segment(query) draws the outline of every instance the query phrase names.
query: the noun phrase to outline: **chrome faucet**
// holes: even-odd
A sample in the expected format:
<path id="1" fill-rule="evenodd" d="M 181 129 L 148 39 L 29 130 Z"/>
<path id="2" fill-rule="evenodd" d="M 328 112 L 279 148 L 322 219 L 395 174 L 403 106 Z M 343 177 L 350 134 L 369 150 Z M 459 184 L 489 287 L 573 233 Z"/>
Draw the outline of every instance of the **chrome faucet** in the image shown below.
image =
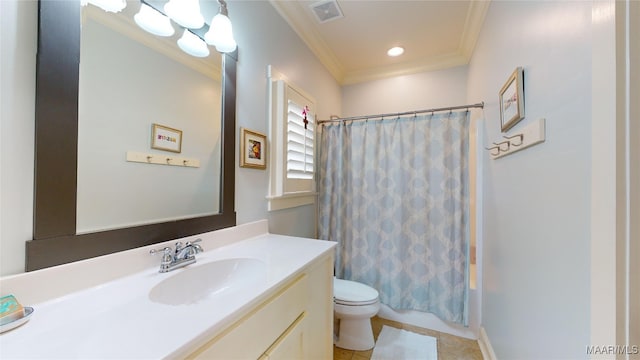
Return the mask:
<path id="1" fill-rule="evenodd" d="M 162 258 L 159 272 L 162 273 L 168 272 L 196 262 L 195 254 L 203 252 L 202 247 L 196 243 L 201 241 L 201 239 L 197 239 L 192 242 L 188 241 L 184 246 L 181 241 L 175 244 L 175 250 L 170 247 L 166 247 L 162 249 L 154 249 L 150 250 L 150 254 L 154 255 L 162 252 Z"/>

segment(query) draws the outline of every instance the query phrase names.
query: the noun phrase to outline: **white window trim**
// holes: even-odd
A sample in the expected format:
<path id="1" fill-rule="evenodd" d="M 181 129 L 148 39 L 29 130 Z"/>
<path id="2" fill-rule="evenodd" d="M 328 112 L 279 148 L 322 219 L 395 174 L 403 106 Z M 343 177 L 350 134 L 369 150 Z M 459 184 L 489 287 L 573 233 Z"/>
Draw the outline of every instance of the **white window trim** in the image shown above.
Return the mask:
<path id="1" fill-rule="evenodd" d="M 286 191 L 286 175 L 287 171 L 286 156 L 286 133 L 284 117 L 287 112 L 286 106 L 288 98 L 285 93 L 287 87 L 293 90 L 310 101 L 310 106 L 315 114 L 315 100 L 310 95 L 292 84 L 281 74 L 273 74 L 269 65 L 267 71 L 268 87 L 267 92 L 268 96 L 269 138 L 270 145 L 269 188 L 269 194 L 266 198 L 268 202 L 268 211 L 280 210 L 299 206 L 316 204 L 317 196 L 315 178 L 315 173 L 313 179 L 306 179 L 308 191 Z M 314 158 L 316 148 L 314 143 Z M 318 141 L 314 137 L 314 142 Z"/>

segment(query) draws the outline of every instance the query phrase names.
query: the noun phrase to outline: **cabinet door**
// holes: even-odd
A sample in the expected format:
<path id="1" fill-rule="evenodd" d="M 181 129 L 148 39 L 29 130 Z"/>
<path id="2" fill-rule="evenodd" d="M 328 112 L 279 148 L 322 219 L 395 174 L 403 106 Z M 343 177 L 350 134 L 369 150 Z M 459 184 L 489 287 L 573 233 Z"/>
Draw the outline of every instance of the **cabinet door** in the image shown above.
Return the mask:
<path id="1" fill-rule="evenodd" d="M 303 313 L 276 341 L 267 351 L 265 354 L 267 359 L 272 360 L 281 360 L 304 359 L 304 334 L 306 313 Z"/>
<path id="2" fill-rule="evenodd" d="M 275 344 L 281 336 L 296 323 L 305 311 L 306 301 L 306 292 L 308 288 L 306 275 L 302 275 L 283 288 L 255 310 L 249 312 L 245 317 L 190 355 L 187 359 L 257 359 Z"/>

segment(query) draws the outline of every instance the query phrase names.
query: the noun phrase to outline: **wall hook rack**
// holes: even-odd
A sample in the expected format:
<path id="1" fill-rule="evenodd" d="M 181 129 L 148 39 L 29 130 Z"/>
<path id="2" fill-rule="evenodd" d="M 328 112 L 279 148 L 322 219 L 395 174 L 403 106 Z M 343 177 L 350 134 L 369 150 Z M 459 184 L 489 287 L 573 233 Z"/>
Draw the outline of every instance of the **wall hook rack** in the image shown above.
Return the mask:
<path id="1" fill-rule="evenodd" d="M 491 159 L 497 159 L 543 142 L 545 141 L 545 119 L 541 118 L 533 122 L 522 128 L 521 132 L 510 136 L 503 135 L 504 141 L 498 142 L 492 142 L 493 146 L 484 149 L 490 151 Z"/>
<path id="2" fill-rule="evenodd" d="M 185 167 L 189 167 L 200 168 L 200 160 L 187 158 L 173 157 L 162 156 L 161 154 L 154 154 L 137 152 L 131 151 L 127 151 L 126 156 L 126 161 L 131 162 L 135 162 L 149 164 L 164 165 Z"/>

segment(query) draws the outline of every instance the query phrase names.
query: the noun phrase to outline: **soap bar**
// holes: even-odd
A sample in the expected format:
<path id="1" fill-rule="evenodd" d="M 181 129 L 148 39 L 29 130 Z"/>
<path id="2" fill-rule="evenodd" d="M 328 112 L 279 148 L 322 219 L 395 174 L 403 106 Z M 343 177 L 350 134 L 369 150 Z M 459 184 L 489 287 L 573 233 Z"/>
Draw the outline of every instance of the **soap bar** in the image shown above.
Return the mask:
<path id="1" fill-rule="evenodd" d="M 17 300 L 13 295 L 8 295 L 0 298 L 0 325 L 3 325 L 19 319 L 24 316 L 24 308 Z"/>

